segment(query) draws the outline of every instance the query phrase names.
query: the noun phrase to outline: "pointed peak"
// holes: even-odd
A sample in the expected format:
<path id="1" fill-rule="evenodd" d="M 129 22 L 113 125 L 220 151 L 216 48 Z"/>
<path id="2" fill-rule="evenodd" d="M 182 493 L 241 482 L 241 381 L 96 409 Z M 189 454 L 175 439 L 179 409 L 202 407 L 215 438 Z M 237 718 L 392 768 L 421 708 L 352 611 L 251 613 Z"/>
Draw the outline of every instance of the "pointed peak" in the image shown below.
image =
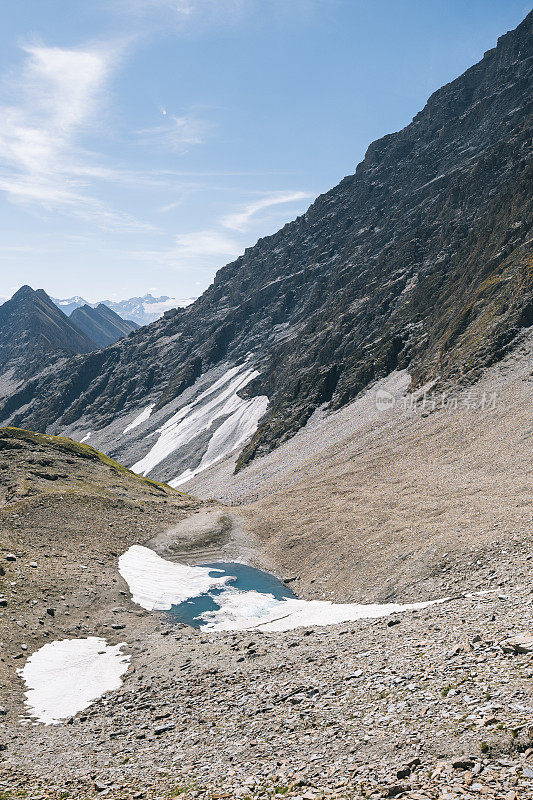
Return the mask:
<path id="1" fill-rule="evenodd" d="M 33 288 L 28 285 L 23 285 L 12 295 L 11 300 L 19 300 L 31 297 L 35 295 L 36 293 Z"/>
<path id="2" fill-rule="evenodd" d="M 41 299 L 54 306 L 55 308 L 55 305 L 49 296 L 44 289 L 40 288 L 35 291 L 35 294 L 39 296 Z"/>

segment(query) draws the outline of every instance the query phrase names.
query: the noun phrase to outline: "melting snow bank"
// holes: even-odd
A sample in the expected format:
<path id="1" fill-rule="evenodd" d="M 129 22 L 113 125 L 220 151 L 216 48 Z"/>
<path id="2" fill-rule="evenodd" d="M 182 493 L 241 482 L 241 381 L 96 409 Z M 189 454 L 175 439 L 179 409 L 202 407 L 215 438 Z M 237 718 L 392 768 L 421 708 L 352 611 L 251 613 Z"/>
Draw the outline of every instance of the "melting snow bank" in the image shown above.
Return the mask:
<path id="1" fill-rule="evenodd" d="M 308 601 L 295 598 L 277 598 L 269 593 L 251 590 L 245 591 L 227 585 L 232 575 L 216 576 L 222 571 L 208 567 L 188 566 L 167 561 L 147 548 L 135 544 L 119 558 L 119 571 L 129 585 L 133 600 L 147 610 L 169 610 L 172 606 L 203 595 L 208 595 L 218 608 L 202 613 L 203 628 L 214 631 L 227 631 L 256 629 L 267 632 L 286 631 L 305 626 L 326 626 L 361 619 L 377 618 L 406 611 L 422 609 L 432 605 L 445 602 L 448 598 L 409 604 L 337 604 L 330 601 Z"/>
<path id="2" fill-rule="evenodd" d="M 224 586 L 230 578 L 226 577 L 212 577 L 213 570 L 206 568 L 189 566 L 171 562 L 162 558 L 148 548 L 138 545 L 133 545 L 119 559 L 119 572 L 128 584 L 133 601 L 147 610 L 169 610 L 172 606 L 206 593 L 210 590 Z"/>
<path id="3" fill-rule="evenodd" d="M 106 692 L 120 688 L 122 676 L 128 668 L 130 657 L 120 652 L 125 643 L 109 647 L 104 639 L 95 636 L 83 639 L 68 639 L 47 643 L 29 657 L 23 669 L 18 671 L 28 687 L 26 703 L 30 708 L 33 715 L 46 724 L 57 723 L 77 713 Z"/>
<path id="4" fill-rule="evenodd" d="M 247 400 L 243 400 L 236 395 L 236 409 L 213 434 L 206 450 L 198 467 L 193 470 L 187 469 L 177 477 L 169 482 L 170 487 L 176 488 L 212 466 L 246 443 L 256 431 L 259 421 L 264 414 L 268 404 L 268 398 L 264 395 Z"/>
<path id="5" fill-rule="evenodd" d="M 142 412 L 123 430 L 123 434 L 125 434 L 139 426 L 149 418 L 155 405 L 156 404 L 152 404 L 144 408 Z"/>
<path id="6" fill-rule="evenodd" d="M 268 405 L 268 397 L 262 396 L 246 399 L 239 397 L 238 393 L 260 373 L 243 364 L 229 369 L 210 387 L 170 417 L 164 425 L 155 432 L 159 434 L 158 440 L 143 458 L 131 466 L 132 471 L 146 476 L 160 463 L 170 455 L 184 447 L 189 447 L 196 438 L 206 434 L 216 423 L 218 425 L 211 436 L 206 450 L 198 467 L 193 470 L 188 469 L 169 482 L 175 488 L 224 458 L 237 448 L 242 446 L 253 434 Z M 131 425 L 141 424 L 139 416 Z"/>
<path id="7" fill-rule="evenodd" d="M 444 603 L 447 598 L 431 601 L 408 604 L 374 604 L 334 603 L 330 601 L 309 601 L 297 599 L 286 599 L 278 600 L 271 596 L 252 591 L 248 592 L 236 591 L 230 588 L 214 599 L 219 606 L 218 610 L 206 612 L 203 616 L 206 624 L 203 628 L 215 631 L 228 631 L 256 629 L 267 632 L 280 632 L 308 626 L 325 626 L 363 619 L 371 619 L 411 610 L 419 610 L 435 604 Z"/>

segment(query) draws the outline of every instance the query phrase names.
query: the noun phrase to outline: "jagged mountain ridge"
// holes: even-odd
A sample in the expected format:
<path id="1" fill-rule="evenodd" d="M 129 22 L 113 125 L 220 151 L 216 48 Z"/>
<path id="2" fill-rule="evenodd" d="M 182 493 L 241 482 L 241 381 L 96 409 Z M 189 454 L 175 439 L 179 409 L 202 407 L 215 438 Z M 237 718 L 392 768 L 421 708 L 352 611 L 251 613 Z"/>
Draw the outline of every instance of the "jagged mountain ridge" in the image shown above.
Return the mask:
<path id="1" fill-rule="evenodd" d="M 77 308 L 70 315 L 71 321 L 93 341 L 100 347 L 104 347 L 117 341 L 141 326 L 131 320 L 125 320 L 101 302 L 95 309 L 87 304 Z"/>
<path id="2" fill-rule="evenodd" d="M 416 384 L 432 378 L 453 382 L 475 379 L 483 367 L 499 359 L 521 329 L 533 323 L 531 241 L 531 112 L 533 17 L 531 12 L 517 29 L 501 37 L 497 46 L 463 75 L 434 93 L 410 125 L 371 144 L 356 172 L 316 200 L 305 214 L 257 244 L 217 273 L 213 285 L 190 307 L 167 312 L 164 318 L 99 353 L 74 359 L 64 368 L 27 386 L 0 408 L 0 417 L 17 425 L 57 432 L 83 421 L 101 430 L 119 415 L 153 399 L 157 410 L 174 400 L 214 364 L 242 362 L 249 354 L 260 375 L 243 390 L 246 395 L 268 395 L 269 408 L 253 439 L 241 456 L 241 465 L 291 436 L 323 402 L 338 408 L 356 396 L 370 382 L 396 368 L 408 367 Z"/>
<path id="3" fill-rule="evenodd" d="M 26 380 L 57 361 L 76 353 L 88 353 L 96 348 L 95 342 L 76 326 L 50 299 L 43 289 L 34 290 L 28 286 L 23 286 L 10 299 L 0 306 L 0 372 L 4 378 L 8 374 L 14 383 Z"/>

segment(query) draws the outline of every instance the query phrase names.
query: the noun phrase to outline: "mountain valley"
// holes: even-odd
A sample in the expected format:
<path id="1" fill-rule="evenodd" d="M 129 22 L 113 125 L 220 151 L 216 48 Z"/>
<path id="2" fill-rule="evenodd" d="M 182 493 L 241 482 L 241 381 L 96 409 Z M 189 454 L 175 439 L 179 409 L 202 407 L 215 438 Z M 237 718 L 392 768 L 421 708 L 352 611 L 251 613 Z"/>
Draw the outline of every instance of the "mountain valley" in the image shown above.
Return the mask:
<path id="1" fill-rule="evenodd" d="M 122 307 L 88 304 L 81 297 L 53 300 L 25 285 L 0 310 L 0 800 L 81 798 L 217 800 L 387 800 L 530 800 L 533 796 L 532 440 L 533 374 L 532 127 L 533 11 L 474 66 L 435 93 L 407 127 L 371 144 L 361 165 L 298 217 L 218 271 L 212 285 L 194 303 L 162 309 L 173 298 L 132 298 Z M 240 584 L 230 571 L 238 565 L 246 575 Z M 263 587 L 248 568 L 262 570 Z"/>

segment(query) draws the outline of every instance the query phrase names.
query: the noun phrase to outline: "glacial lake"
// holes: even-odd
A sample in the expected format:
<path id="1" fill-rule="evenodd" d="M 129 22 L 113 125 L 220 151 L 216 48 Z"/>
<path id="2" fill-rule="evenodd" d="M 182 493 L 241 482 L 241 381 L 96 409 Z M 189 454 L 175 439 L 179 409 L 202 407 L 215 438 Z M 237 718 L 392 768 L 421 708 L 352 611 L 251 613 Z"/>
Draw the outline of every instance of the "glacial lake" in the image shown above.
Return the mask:
<path id="1" fill-rule="evenodd" d="M 208 592 L 187 600 L 177 605 L 173 605 L 167 613 L 177 622 L 198 628 L 206 623 L 202 616 L 207 612 L 216 611 L 220 606 L 216 599 L 231 587 L 241 592 L 254 592 L 264 595 L 268 595 L 278 601 L 297 598 L 293 591 L 274 576 L 266 572 L 238 562 L 218 562 L 194 565 L 211 570 L 209 574 L 213 577 L 219 577 L 230 576 L 226 586 L 221 588 L 212 588 Z"/>

